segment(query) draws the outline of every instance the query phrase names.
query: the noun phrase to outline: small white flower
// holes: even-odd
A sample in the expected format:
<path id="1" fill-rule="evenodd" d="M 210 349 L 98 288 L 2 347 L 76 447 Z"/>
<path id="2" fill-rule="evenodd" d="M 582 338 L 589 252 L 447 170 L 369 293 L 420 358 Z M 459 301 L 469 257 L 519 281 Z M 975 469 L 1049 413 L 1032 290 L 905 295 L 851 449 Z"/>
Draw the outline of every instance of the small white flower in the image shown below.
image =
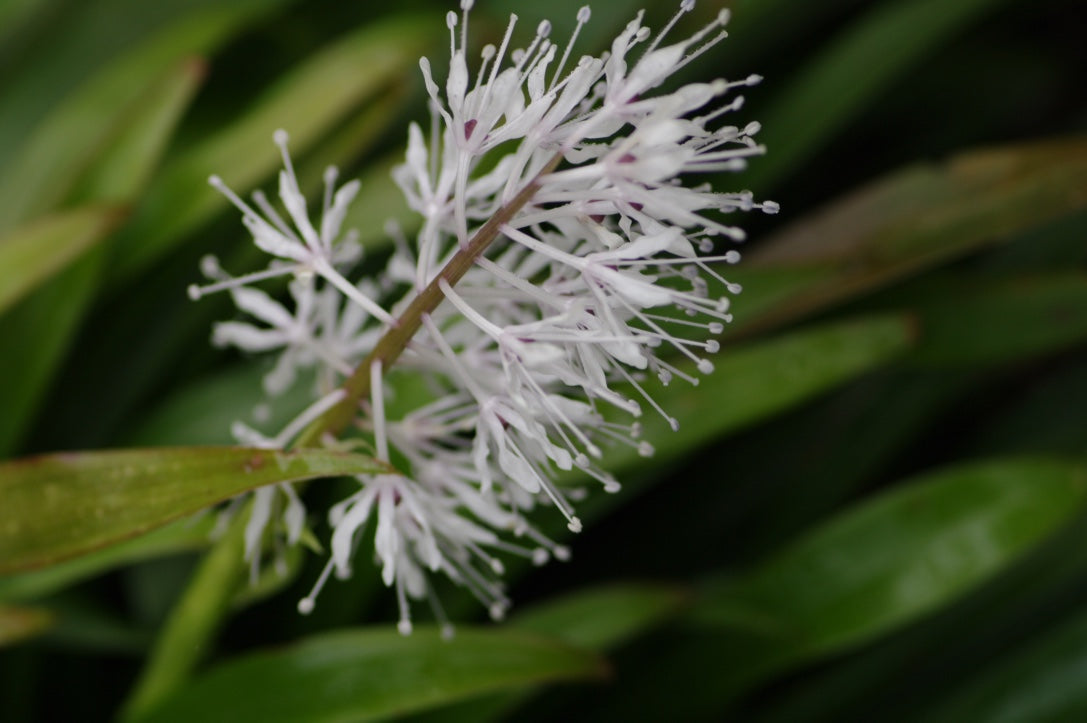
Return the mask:
<path id="1" fill-rule="evenodd" d="M 253 200 L 260 212 L 254 209 L 237 195 L 217 176 L 211 176 L 208 181 L 243 213 L 242 219 L 259 249 L 287 263 L 274 264 L 264 271 L 202 287 L 189 286 L 189 296 L 195 300 L 205 294 L 265 279 L 288 274 L 303 278 L 317 274 L 370 314 L 384 322 L 392 322 L 392 316 L 388 312 L 343 277 L 335 268 L 339 265 L 356 261 L 361 253 L 352 233 L 340 240 L 341 227 L 348 208 L 359 190 L 359 182 L 354 179 L 333 193 L 338 171 L 333 167 L 326 168 L 322 218 L 319 231 L 310 220 L 305 197 L 300 191 L 287 147 L 288 133 L 277 129 L 273 137 L 281 152 L 284 168 L 279 175 L 279 197 L 293 224 L 288 225 L 260 191 L 253 193 Z"/>

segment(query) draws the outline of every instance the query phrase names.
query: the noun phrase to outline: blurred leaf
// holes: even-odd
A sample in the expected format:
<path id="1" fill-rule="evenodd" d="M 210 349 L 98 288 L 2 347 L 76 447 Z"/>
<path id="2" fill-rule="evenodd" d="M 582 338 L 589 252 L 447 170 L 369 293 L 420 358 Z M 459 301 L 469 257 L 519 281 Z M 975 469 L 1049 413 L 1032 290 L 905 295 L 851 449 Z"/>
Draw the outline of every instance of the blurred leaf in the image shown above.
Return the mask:
<path id="1" fill-rule="evenodd" d="M 1065 273 L 1038 277 L 1027 277 L 974 288 L 954 281 L 940 293 L 932 293 L 916 307 L 920 327 L 919 344 L 908 357 L 911 362 L 927 365 L 991 366 L 1044 354 L 1078 342 L 1087 337 L 1087 275 Z"/>
<path id="2" fill-rule="evenodd" d="M 53 623 L 53 616 L 47 611 L 41 609 L 0 605 L 0 649 L 26 639 L 40 634 L 48 630 Z"/>
<path id="3" fill-rule="evenodd" d="M 992 461 L 940 470 L 887 492 L 828 522 L 748 573 L 709 592 L 692 617 L 703 624 L 748 627 L 751 622 L 790 657 L 820 656 L 880 635 L 928 611 L 948 603 L 1003 569 L 1082 511 L 1087 494 L 1087 479 L 1083 465 L 1040 459 Z"/>
<path id="4" fill-rule="evenodd" d="M 804 676 L 795 676 L 763 715 L 749 717 L 761 723 L 790 723 L 797 720 L 828 723 L 866 718 L 870 710 L 880 709 L 894 699 L 895 720 L 924 721 L 926 713 L 969 689 L 971 678 L 1003 665 L 1005 657 L 1015 657 L 1044 631 L 1081 612 L 1087 559 L 1087 517 L 1081 516 L 1002 574 L 939 613 L 902 629 L 886 639 L 807 671 Z"/>
<path id="5" fill-rule="evenodd" d="M 96 154 L 75 170 L 63 164 L 71 159 L 57 157 L 57 166 L 43 175 L 43 180 L 63 185 L 67 197 L 57 195 L 54 200 L 125 200 L 139 192 L 194 92 L 202 74 L 199 64 L 186 60 L 168 67 L 166 72 L 150 76 L 141 87 L 123 90 L 136 95 L 119 113 L 114 108 L 98 130 Z M 6 411 L 0 418 L 0 457 L 10 455 L 25 434 L 39 402 L 77 326 L 87 310 L 106 259 L 106 249 L 99 246 L 0 318 L 0 335 L 25 340 L 17 354 L 0 355 L 0 377 L 13 382 L 0 388 L 0 407 Z M 144 78 L 147 69 L 131 67 L 138 61 L 156 65 L 139 52 L 115 68 L 118 78 L 107 77 L 111 83 Z M 69 119 L 60 118 L 57 129 L 44 128 L 41 138 L 46 145 L 55 141 L 51 134 L 68 130 Z M 183 47 L 194 42 L 183 29 L 173 31 Z M 215 27 L 194 34 L 202 38 Z M 41 201 L 42 208 L 52 205 L 53 201 Z"/>
<path id="6" fill-rule="evenodd" d="M 89 167 L 69 195 L 69 199 L 87 198 L 131 201 L 141 194 L 173 134 L 176 125 L 185 112 L 205 77 L 206 69 L 204 60 L 188 56 L 169 68 L 142 93 L 131 113 L 112 129 L 107 148 L 100 158 Z"/>
<path id="7" fill-rule="evenodd" d="M 742 267 L 729 270 L 730 281 L 741 282 L 747 290 L 735 300 L 737 327 L 744 332 L 780 324 L 972 250 L 984 244 L 1003 239 L 1070 212 L 1087 207 L 1087 139 L 1075 138 L 964 153 L 939 166 L 926 165 L 904 169 L 847 195 L 813 215 L 801 219 L 765 241 L 747 255 Z"/>
<path id="8" fill-rule="evenodd" d="M 281 397 L 268 401 L 261 379 L 268 370 L 261 360 L 254 360 L 196 380 L 161 400 L 152 411 L 130 424 L 131 432 L 126 438 L 126 443 L 135 446 L 228 444 L 232 442 L 231 425 L 235 420 L 243 419 L 259 430 L 280 430 L 312 400 L 312 377 L 302 378 Z M 259 424 L 247 417 L 259 405 L 264 405 L 269 412 L 267 421 Z"/>
<path id="9" fill-rule="evenodd" d="M 71 197 L 123 201 L 128 199 L 141 188 L 150 169 L 147 159 L 157 157 L 177 120 L 193 95 L 202 74 L 201 65 L 187 60 L 171 70 L 154 84 L 126 118 L 118 119 L 120 137 L 111 141 L 110 152 L 81 180 L 83 192 L 74 191 Z M 47 217 L 16 229 L 0 242 L 0 313 L 21 296 L 65 266 L 92 245 L 103 239 L 124 217 L 120 206 L 94 205 Z"/>
<path id="10" fill-rule="evenodd" d="M 0 313 L 40 283 L 61 269 L 110 233 L 124 217 L 124 207 L 93 205 L 50 216 L 14 230 L 0 240 Z"/>
<path id="11" fill-rule="evenodd" d="M 889 0 L 877 4 L 853 26 L 828 42 L 828 48 L 818 57 L 806 60 L 798 75 L 769 108 L 760 114 L 764 127 L 759 139 L 771 150 L 769 154 L 752 165 L 745 175 L 745 182 L 757 189 L 769 188 L 819 150 L 828 138 L 848 125 L 858 113 L 884 93 L 912 66 L 967 25 L 1005 0 Z"/>
<path id="12" fill-rule="evenodd" d="M 604 652 L 618 647 L 632 638 L 658 625 L 681 609 L 690 600 L 687 592 L 679 588 L 660 585 L 621 583 L 582 590 L 520 610 L 510 621 L 511 627 L 552 638 L 596 652 Z M 537 690 L 536 686 L 527 687 L 475 699 L 410 717 L 412 723 L 439 722 L 482 723 L 489 720 L 512 719 L 511 711 L 531 697 Z"/>
<path id="13" fill-rule="evenodd" d="M 220 629 L 241 586 L 246 563 L 244 559 L 244 521 L 251 514 L 252 504 L 250 499 L 234 518 L 224 534 L 201 560 L 191 579 L 158 632 L 143 669 L 129 692 L 118 717 L 124 719 L 142 715 L 179 688 L 187 680 L 202 657 L 211 649 L 215 634 Z"/>
<path id="14" fill-rule="evenodd" d="M 0 457 L 11 456 L 28 431 L 38 407 L 80 321 L 87 310 L 87 301 L 96 286 L 98 271 L 105 257 L 101 247 L 92 250 L 0 316 L 0 337 L 22 340 L 10 353 L 0 354 L 0 377 L 9 382 L 0 386 L 0 407 L 5 411 L 0 417 Z"/>
<path id="15" fill-rule="evenodd" d="M 985 669 L 947 702 L 919 720 L 954 723 L 959 721 L 974 720 L 998 723 L 1017 721 L 1027 722 L 1083 720 L 1087 715 L 1087 616 L 1080 616 L 1045 633 L 1025 649 L 1012 652 Z"/>
<path id="16" fill-rule="evenodd" d="M 1013 390 L 1001 400 L 1004 404 L 980 422 L 967 442 L 967 451 L 980 455 L 1004 453 L 1072 455 L 1081 454 L 1087 447 L 1087 367 L 1074 357 L 1065 368 L 1055 368 L 1045 375 L 1030 379 Z"/>
<path id="17" fill-rule="evenodd" d="M 616 584 L 607 586 L 586 589 L 555 599 L 546 601 L 520 611 L 510 622 L 513 627 L 563 640 L 567 643 L 595 651 L 605 651 L 656 625 L 682 607 L 688 600 L 688 595 L 681 589 L 659 585 L 635 584 Z"/>
<path id="18" fill-rule="evenodd" d="M 0 69 L 6 66 L 14 60 L 25 44 L 28 36 L 33 36 L 34 25 L 44 17 L 54 0 L 3 0 L 0 4 Z M 3 79 L 3 73 L 0 71 L 0 83 Z"/>
<path id="19" fill-rule="evenodd" d="M 232 604 L 235 610 L 239 610 L 271 597 L 283 590 L 295 581 L 303 566 L 306 554 L 301 545 L 293 545 L 288 547 L 270 563 L 263 566 L 259 571 L 255 579 L 250 579 L 249 583 L 239 588 L 232 600 Z"/>
<path id="20" fill-rule="evenodd" d="M 150 642 L 151 629 L 137 626 L 133 621 L 127 610 L 121 609 L 114 603 L 96 598 L 88 594 L 68 594 L 49 600 L 45 608 L 55 618 L 55 623 L 46 633 L 41 641 L 44 646 L 61 649 L 67 653 L 72 652 L 137 656 L 145 652 Z"/>
<path id="21" fill-rule="evenodd" d="M 741 443 L 745 455 L 730 462 L 730 485 L 701 499 L 708 516 L 714 515 L 717 523 L 702 544 L 728 544 L 728 560 L 749 560 L 761 557 L 854 498 L 859 490 L 886 475 L 887 466 L 902 455 L 912 460 L 909 447 L 931 432 L 933 420 L 984 381 L 968 371 L 904 371 L 899 363 L 857 380 L 824 400 L 750 434 Z"/>
<path id="22" fill-rule="evenodd" d="M 157 94 L 163 74 L 185 57 L 208 50 L 220 42 L 242 22 L 260 10 L 257 6 L 236 5 L 201 10 L 179 19 L 135 49 L 118 58 L 55 108 L 25 143 L 20 154 L 0 176 L 0 228 L 9 228 L 19 221 L 44 212 L 62 203 L 88 173 L 99 173 L 103 157 L 111 153 L 113 144 L 119 140 L 123 141 L 132 129 L 132 118 L 145 114 L 148 98 L 168 106 L 168 100 Z M 155 156 L 131 159 L 137 167 L 154 163 Z M 142 173 L 134 173 L 135 179 L 142 178 Z"/>
<path id="23" fill-rule="evenodd" d="M 600 677 L 607 671 L 603 662 L 593 654 L 516 631 L 475 630 L 462 628 L 451 642 L 443 640 L 435 630 L 425 629 L 403 637 L 393 629 L 342 631 L 310 638 L 284 648 L 247 655 L 216 667 L 137 720 L 150 722 L 259 720 L 265 722 L 371 720 L 429 708 L 469 696 L 527 683 Z"/>
<path id="24" fill-rule="evenodd" d="M 608 451 L 608 467 L 620 471 L 663 464 L 724 435 L 774 415 L 846 380 L 857 376 L 905 352 L 913 341 L 915 328 L 906 316 L 878 316 L 833 323 L 798 331 L 776 338 L 724 349 L 714 360 L 715 371 L 703 376 L 688 367 L 687 372 L 698 376 L 698 387 L 676 379 L 669 386 L 650 390 L 652 397 L 680 423 L 675 433 L 660 415 L 648 408 L 641 419 L 642 437 L 658 448 L 650 461 L 640 458 L 636 449 L 619 445 Z M 626 395 L 638 399 L 636 391 L 626 390 Z"/>
<path id="25" fill-rule="evenodd" d="M 322 477 L 387 471 L 388 467 L 367 457 L 314 450 L 283 452 L 255 448 L 197 447 L 62 453 L 0 463 L 0 494 L 6 502 L 0 510 L 0 571 L 6 572 L 45 565 L 131 537 L 236 495 L 267 484 Z"/>
<path id="26" fill-rule="evenodd" d="M 373 23 L 333 44 L 279 81 L 246 115 L 227 128 L 172 161 L 148 190 L 132 222 L 118 240 L 120 253 L 114 272 L 118 277 L 128 276 L 164 254 L 212 215 L 229 207 L 226 199 L 208 187 L 207 178 L 216 172 L 240 195 L 278 168 L 282 162 L 272 140 L 273 131 L 282 127 L 290 133 L 293 154 L 298 155 L 363 104 L 385 92 L 417 66 L 418 58 L 432 39 L 431 25 L 409 17 Z"/>
<path id="27" fill-rule="evenodd" d="M 653 684 L 670 691 L 667 709 L 678 719 L 704 719 L 718 715 L 744 692 L 805 661 L 821 659 L 898 629 L 924 615 L 954 602 L 1008 568 L 1083 513 L 1087 494 L 1087 476 L 1081 464 L 1041 459 L 1011 459 L 947 468 L 900 485 L 830 520 L 747 573 L 709 583 L 692 608 L 690 631 L 682 631 L 661 650 L 652 650 L 650 667 L 633 670 L 622 698 L 607 701 L 617 715 L 659 715 L 665 708 L 654 695 Z"/>
<path id="28" fill-rule="evenodd" d="M 37 570 L 0 576 L 0 601 L 19 601 L 40 598 L 72 585 L 106 572 L 132 563 L 189 550 L 193 550 L 210 545 L 214 516 L 207 516 L 198 520 L 184 519 L 130 540 Z"/>

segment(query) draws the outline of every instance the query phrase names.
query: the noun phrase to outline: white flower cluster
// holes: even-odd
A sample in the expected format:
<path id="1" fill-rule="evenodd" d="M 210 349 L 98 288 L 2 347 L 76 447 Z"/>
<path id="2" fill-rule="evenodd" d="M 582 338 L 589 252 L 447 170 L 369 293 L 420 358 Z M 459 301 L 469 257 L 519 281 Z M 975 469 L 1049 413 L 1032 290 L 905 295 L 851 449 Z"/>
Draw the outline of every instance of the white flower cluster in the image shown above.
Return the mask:
<path id="1" fill-rule="evenodd" d="M 743 100 L 718 101 L 737 87 L 758 83 L 759 77 L 695 84 L 650 96 L 668 78 L 725 36 L 726 11 L 685 41 L 663 44 L 674 23 L 695 4 L 685 0 L 671 22 L 655 37 L 635 16 L 603 55 L 570 62 L 574 40 L 591 13 L 583 7 L 571 41 L 561 48 L 549 39 L 550 24 L 541 23 L 527 48 L 510 50 L 515 15 L 498 47 L 486 45 L 473 80 L 467 57 L 468 0 L 461 0 L 462 14 L 448 13 L 452 62 L 444 88 L 434 80 L 428 60 L 420 61 L 433 112 L 430 136 L 412 124 L 405 162 L 393 175 L 423 222 L 414 240 L 391 228 L 396 248 L 380 280 L 352 282 L 344 275 L 361 255 L 353 238 L 340 236 L 345 213 L 359 186 L 353 181 L 335 190 L 336 171 L 328 170 L 319 228 L 311 221 L 287 152 L 287 133 L 275 133 L 284 161 L 278 191 L 289 222 L 258 192 L 250 206 L 214 177 L 210 181 L 239 208 L 257 246 L 276 258 L 265 271 L 232 279 L 210 258 L 203 271 L 214 283 L 189 290 L 193 297 L 225 288 L 255 323 L 225 322 L 215 327 L 214 343 L 281 354 L 264 383 L 270 395 L 291 387 L 300 368 L 317 368 L 322 397 L 272 440 L 238 423 L 234 434 L 244 443 L 280 448 L 349 394 L 339 386 L 359 368 L 368 376 L 368 397 L 357 401 L 354 424 L 371 442 L 371 451 L 404 473 L 358 477 L 358 491 L 330 509 L 332 558 L 299 609 L 307 613 L 330 573 L 350 575 L 353 551 L 371 520 L 384 581 L 398 592 L 402 632 L 411 631 L 408 599 L 429 599 L 444 621 L 427 576 L 438 571 L 468 588 L 499 618 L 507 606 L 496 552 L 521 554 L 538 563 L 569 553 L 530 525 L 525 514 L 542 500 L 555 506 L 578 532 L 571 490 L 554 482 L 560 472 L 581 469 L 613 493 L 620 485 L 598 465 L 604 442 L 630 444 L 648 456 L 653 447 L 639 439 L 637 419 L 645 405 L 670 420 L 644 385 L 651 375 L 663 382 L 709 372 L 728 311 L 728 297 L 710 295 L 708 277 L 737 292 L 710 264 L 739 260 L 734 249 L 715 255 L 716 239 L 742 240 L 742 231 L 721 221 L 722 214 L 757 208 L 773 214 L 777 205 L 679 182 L 690 174 L 741 169 L 747 157 L 764 152 L 754 139 L 758 124 L 736 127 L 716 122 Z M 265 525 L 281 516 L 291 541 L 300 536 L 304 517 L 297 495 L 286 485 L 258 492 L 247 532 L 247 556 L 256 566 Z M 392 419 L 384 403 L 401 378 L 425 385 L 433 401 Z M 278 275 L 290 275 L 290 308 L 248 284 Z M 636 419 L 627 425 L 605 421 L 604 407 L 621 409 Z"/>

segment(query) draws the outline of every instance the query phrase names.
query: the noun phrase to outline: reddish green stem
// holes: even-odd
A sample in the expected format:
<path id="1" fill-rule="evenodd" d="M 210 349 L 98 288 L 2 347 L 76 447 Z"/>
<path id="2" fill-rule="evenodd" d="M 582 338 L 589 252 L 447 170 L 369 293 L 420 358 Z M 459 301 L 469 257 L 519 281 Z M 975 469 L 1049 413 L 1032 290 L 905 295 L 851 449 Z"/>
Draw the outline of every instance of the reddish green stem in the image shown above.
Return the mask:
<path id="1" fill-rule="evenodd" d="M 421 327 L 424 316 L 433 312 L 445 298 L 439 283 L 443 280 L 453 287 L 498 236 L 501 229 L 530 201 L 539 189 L 541 177 L 553 171 L 561 160 L 561 154 L 557 154 L 518 194 L 494 214 L 447 263 L 438 274 L 412 301 L 404 312 L 379 340 L 371 352 L 357 367 L 343 385 L 344 398 L 313 423 L 298 439 L 295 446 L 311 446 L 325 434 L 335 436 L 345 429 L 354 417 L 360 401 L 370 395 L 371 366 L 379 361 L 383 370 L 389 370 Z"/>

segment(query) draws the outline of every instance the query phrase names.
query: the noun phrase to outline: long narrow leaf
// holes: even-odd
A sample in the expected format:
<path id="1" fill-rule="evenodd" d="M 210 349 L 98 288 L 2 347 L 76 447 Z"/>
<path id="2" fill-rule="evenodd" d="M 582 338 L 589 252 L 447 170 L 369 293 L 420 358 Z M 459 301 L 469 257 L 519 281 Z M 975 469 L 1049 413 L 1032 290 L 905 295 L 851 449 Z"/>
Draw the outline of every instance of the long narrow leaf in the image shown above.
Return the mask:
<path id="1" fill-rule="evenodd" d="M 364 456 L 309 450 L 288 453 L 264 449 L 225 447 L 196 447 L 51 454 L 0 464 L 0 497 L 5 501 L 0 510 L 0 573 L 45 565 L 140 534 L 248 490 L 273 483 L 333 476 L 388 471 L 388 466 Z"/>
<path id="2" fill-rule="evenodd" d="M 730 270 L 730 280 L 743 283 L 745 290 L 735 301 L 737 328 L 746 332 L 788 321 L 997 241 L 1087 206 L 1087 140 L 1081 137 L 963 153 L 942 164 L 910 167 L 861 188 L 808 217 L 802 218 L 760 244 L 740 267 Z"/>
<path id="3" fill-rule="evenodd" d="M 269 723 L 305 720 L 313 723 L 372 720 L 421 710 L 475 695 L 530 683 L 601 677 L 607 669 L 596 655 L 542 638 L 513 631 L 481 631 L 461 628 L 452 640 L 443 640 L 436 630 L 424 629 L 405 637 L 390 629 L 371 631 L 342 631 L 307 639 L 283 649 L 256 653 L 220 665 L 135 721 L 150 723 L 200 720 L 206 723 L 247 720 Z"/>
<path id="4" fill-rule="evenodd" d="M 0 376 L 10 382 L 0 388 L 0 405 L 6 412 L 0 416 L 0 457 L 10 454 L 20 441 L 75 330 L 90 305 L 106 258 L 105 249 L 100 247 L 85 255 L 0 319 L 0 335 L 24 340 L 17 353 L 0 355 Z M 123 113 L 109 115 L 109 127 L 102 129 L 103 137 L 97 139 L 96 153 L 87 166 L 63 171 L 74 175 L 65 181 L 66 196 L 56 198 L 85 204 L 100 199 L 128 201 L 139 191 L 188 104 L 203 74 L 199 63 L 185 60 L 150 78 Z M 128 63 L 143 59 L 138 52 Z"/>
<path id="5" fill-rule="evenodd" d="M 219 173 L 232 188 L 242 193 L 275 170 L 282 161 L 270 139 L 277 128 L 288 129 L 295 154 L 305 150 L 349 114 L 399 81 L 414 67 L 432 34 L 427 27 L 412 19 L 399 18 L 363 28 L 326 49 L 278 82 L 245 116 L 170 163 L 156 183 L 150 187 L 129 228 L 120 239 L 120 253 L 114 273 L 123 278 L 160 257 L 213 214 L 226 208 L 229 203 L 207 186 L 208 175 Z"/>
<path id="6" fill-rule="evenodd" d="M 179 19 L 132 51 L 126 53 L 99 72 L 51 112 L 24 144 L 20 154 L 0 175 L 0 228 L 8 228 L 25 219 L 40 214 L 62 203 L 89 171 L 98 164 L 121 128 L 125 126 L 146 93 L 167 70 L 186 57 L 207 51 L 225 38 L 245 20 L 262 11 L 258 5 L 239 4 L 200 10 Z"/>
<path id="7" fill-rule="evenodd" d="M 13 231 L 0 240 L 0 314 L 40 283 L 61 269 L 107 235 L 124 216 L 124 207 L 95 205 L 55 215 Z"/>
<path id="8" fill-rule="evenodd" d="M 766 130 L 761 138 L 773 152 L 752 166 L 747 181 L 755 188 L 768 188 L 816 152 L 826 140 L 841 129 L 912 66 L 966 25 L 1005 0 L 896 0 L 875 4 L 872 10 L 855 25 L 829 43 L 829 50 L 806 64 L 793 83 L 761 117 Z"/>
<path id="9" fill-rule="evenodd" d="M 53 623 L 52 615 L 47 611 L 41 609 L 0 605 L 0 650 L 4 647 L 35 636 L 45 632 Z"/>

